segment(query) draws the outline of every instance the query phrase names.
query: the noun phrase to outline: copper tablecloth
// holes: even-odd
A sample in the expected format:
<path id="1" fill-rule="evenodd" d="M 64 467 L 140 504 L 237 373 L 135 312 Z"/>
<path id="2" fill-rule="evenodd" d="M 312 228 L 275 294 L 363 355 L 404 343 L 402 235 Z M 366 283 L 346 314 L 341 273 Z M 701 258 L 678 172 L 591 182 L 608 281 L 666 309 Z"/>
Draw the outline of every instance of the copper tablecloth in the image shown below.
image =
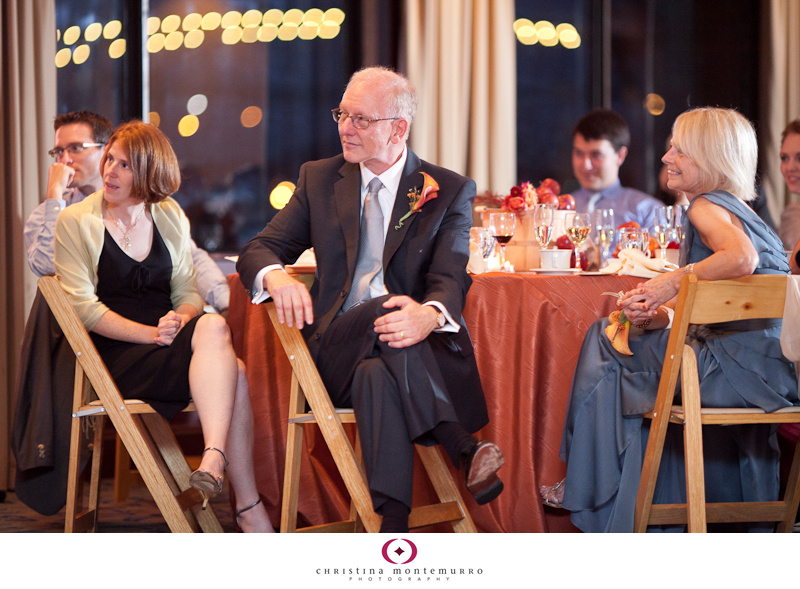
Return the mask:
<path id="1" fill-rule="evenodd" d="M 601 293 L 629 289 L 643 279 L 625 276 L 548 276 L 494 273 L 475 277 L 463 311 L 474 345 L 491 421 L 477 436 L 497 442 L 506 456 L 506 463 L 499 473 L 505 484 L 505 492 L 492 503 L 479 507 L 464 490 L 473 519 L 480 532 L 575 532 L 566 512 L 542 507 L 537 488 L 542 484 L 552 484 L 565 476 L 565 466 L 558 457 L 562 429 L 572 376 L 585 332 L 595 319 L 608 315 L 614 308 L 615 299 Z M 255 422 L 256 476 L 259 489 L 275 525 L 279 523 L 284 463 L 290 379 L 290 368 L 263 306 L 251 305 L 236 274 L 228 276 L 231 289 L 229 317 L 236 352 L 246 363 Z M 349 499 L 321 436 L 314 427 L 307 427 L 303 460 L 298 525 L 317 524 L 345 517 L 349 511 Z M 431 500 L 435 495 L 423 476 L 416 476 L 415 501 Z"/>

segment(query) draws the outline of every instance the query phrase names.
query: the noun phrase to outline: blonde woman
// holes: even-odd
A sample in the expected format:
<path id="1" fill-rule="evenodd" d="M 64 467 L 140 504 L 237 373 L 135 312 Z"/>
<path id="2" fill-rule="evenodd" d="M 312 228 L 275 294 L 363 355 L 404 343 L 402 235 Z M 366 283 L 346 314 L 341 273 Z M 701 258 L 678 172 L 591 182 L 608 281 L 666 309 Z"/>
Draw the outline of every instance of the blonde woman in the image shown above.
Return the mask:
<path id="1" fill-rule="evenodd" d="M 545 503 L 572 510 L 572 522 L 585 532 L 630 532 L 633 528 L 634 505 L 649 426 L 641 414 L 653 409 L 671 322 L 672 309 L 683 274 L 693 273 L 703 280 L 733 278 L 751 274 L 790 272 L 779 238 L 745 203 L 755 197 L 757 146 L 753 126 L 736 111 L 718 108 L 701 108 L 682 113 L 674 123 L 671 147 L 662 160 L 667 165 L 669 188 L 685 193 L 691 202 L 682 226 L 685 235 L 680 254 L 680 269 L 657 276 L 623 295 L 618 303 L 635 326 L 629 341 L 632 357 L 616 352 L 603 332 L 608 320 L 597 321 L 587 334 L 576 369 L 562 438 L 561 457 L 567 464 L 566 480 L 540 490 Z M 769 411 L 799 403 L 793 365 L 780 354 L 780 321 L 747 321 L 693 327 L 686 339 L 698 355 L 703 405 L 759 407 Z M 708 501 L 756 501 L 778 499 L 778 453 L 773 426 L 710 427 L 706 435 L 706 484 Z M 669 433 L 654 501 L 658 503 L 684 503 L 682 439 Z"/>

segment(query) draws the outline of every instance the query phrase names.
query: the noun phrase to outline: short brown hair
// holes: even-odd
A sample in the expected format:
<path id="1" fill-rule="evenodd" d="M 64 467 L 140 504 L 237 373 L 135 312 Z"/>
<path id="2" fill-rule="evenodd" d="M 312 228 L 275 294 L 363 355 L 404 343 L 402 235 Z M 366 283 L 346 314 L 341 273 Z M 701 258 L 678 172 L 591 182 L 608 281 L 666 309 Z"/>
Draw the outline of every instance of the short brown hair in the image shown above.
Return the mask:
<path id="1" fill-rule="evenodd" d="M 177 158 L 166 135 L 154 125 L 140 121 L 131 121 L 118 127 L 109 140 L 108 147 L 117 142 L 125 150 L 133 173 L 133 195 L 148 204 L 160 202 L 177 191 L 181 184 L 180 171 Z M 101 161 L 101 171 L 105 166 L 107 156 L 107 149 Z"/>
<path id="2" fill-rule="evenodd" d="M 781 140 L 781 145 L 785 141 L 787 136 L 791 134 L 796 134 L 800 135 L 800 119 L 795 119 L 789 123 L 785 128 L 782 133 Z"/>
<path id="3" fill-rule="evenodd" d="M 79 110 L 77 111 L 71 111 L 57 116 L 54 120 L 54 130 L 56 131 L 61 127 L 70 124 L 87 124 L 91 129 L 92 136 L 94 142 L 106 144 L 114 130 L 114 126 L 106 117 L 90 111 Z"/>
<path id="4" fill-rule="evenodd" d="M 573 139 L 577 133 L 581 135 L 588 141 L 607 139 L 610 142 L 615 152 L 619 152 L 622 147 L 629 147 L 630 141 L 630 132 L 628 124 L 620 114 L 610 109 L 602 108 L 597 108 L 584 115 L 578 122 L 573 130 Z"/>

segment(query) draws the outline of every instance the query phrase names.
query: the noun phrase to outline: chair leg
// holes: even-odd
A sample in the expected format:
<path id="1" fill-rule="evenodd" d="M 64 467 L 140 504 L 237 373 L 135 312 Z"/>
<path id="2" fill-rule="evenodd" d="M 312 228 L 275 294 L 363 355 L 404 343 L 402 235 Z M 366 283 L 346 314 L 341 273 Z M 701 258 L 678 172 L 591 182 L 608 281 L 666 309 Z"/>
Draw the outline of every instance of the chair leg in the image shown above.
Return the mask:
<path id="1" fill-rule="evenodd" d="M 303 425 L 289 422 L 287 432 L 287 441 L 284 476 L 280 529 L 280 533 L 289 533 L 297 531 L 297 514 L 299 498 L 299 485 L 302 453 Z"/>
<path id="2" fill-rule="evenodd" d="M 684 432 L 686 484 L 688 527 L 688 532 L 707 532 L 707 521 L 705 499 L 705 489 L 700 394 L 698 385 L 696 356 L 691 348 L 686 347 L 683 353 L 682 376 L 682 392 L 685 421 Z"/>
<path id="3" fill-rule="evenodd" d="M 776 531 L 780 533 L 791 533 L 800 507 L 800 438 L 798 438 L 794 453 L 793 459 L 787 481 L 787 487 L 785 491 L 783 500 L 785 505 L 786 512 L 784 520 L 778 523 Z"/>
<path id="4" fill-rule="evenodd" d="M 95 419 L 93 442 L 91 449 L 92 455 L 89 477 L 89 489 L 88 506 L 86 510 L 82 510 L 81 453 L 83 449 L 83 436 L 82 427 L 87 417 L 73 417 L 71 425 L 68 476 L 67 499 L 65 513 L 65 533 L 86 532 L 95 532 L 97 523 L 97 509 L 99 501 L 100 468 L 102 456 L 102 436 L 104 419 L 100 417 Z M 76 360 L 73 400 L 73 411 L 77 411 L 91 390 L 88 380 L 80 364 Z"/>
<path id="5" fill-rule="evenodd" d="M 189 510 L 204 533 L 223 533 L 222 528 L 210 505 L 204 511 L 201 507 L 201 495 L 191 487 L 189 481 L 191 470 L 172 430 L 164 418 L 157 414 L 143 414 L 142 419 L 157 448 L 167 470 L 164 474 L 168 482 L 173 482 L 175 487 L 173 491 L 185 513 Z"/>
<path id="6" fill-rule="evenodd" d="M 416 445 L 417 452 L 430 479 L 441 503 L 453 502 L 458 505 L 462 517 L 452 522 L 453 530 L 458 533 L 476 533 L 477 530 L 469 512 L 444 460 L 439 449 L 432 446 Z"/>
<path id="7" fill-rule="evenodd" d="M 175 495 L 178 491 L 172 478 L 156 444 L 144 424 L 125 411 L 115 412 L 110 408 L 109 412 L 115 427 L 131 456 L 149 491 L 172 532 L 197 532 L 197 523 L 184 512 L 184 507 Z"/>

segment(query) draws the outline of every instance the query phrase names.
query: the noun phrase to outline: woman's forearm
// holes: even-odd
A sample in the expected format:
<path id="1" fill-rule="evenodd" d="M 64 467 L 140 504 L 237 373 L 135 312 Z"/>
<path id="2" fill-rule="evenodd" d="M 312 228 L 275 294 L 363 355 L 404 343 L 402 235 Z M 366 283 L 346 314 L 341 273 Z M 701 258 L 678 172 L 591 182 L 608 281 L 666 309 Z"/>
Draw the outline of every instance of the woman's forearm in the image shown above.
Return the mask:
<path id="1" fill-rule="evenodd" d="M 145 325 L 125 318 L 113 311 L 106 311 L 91 331 L 95 333 L 111 339 L 133 343 L 149 344 L 154 343 L 158 333 L 157 327 Z"/>

